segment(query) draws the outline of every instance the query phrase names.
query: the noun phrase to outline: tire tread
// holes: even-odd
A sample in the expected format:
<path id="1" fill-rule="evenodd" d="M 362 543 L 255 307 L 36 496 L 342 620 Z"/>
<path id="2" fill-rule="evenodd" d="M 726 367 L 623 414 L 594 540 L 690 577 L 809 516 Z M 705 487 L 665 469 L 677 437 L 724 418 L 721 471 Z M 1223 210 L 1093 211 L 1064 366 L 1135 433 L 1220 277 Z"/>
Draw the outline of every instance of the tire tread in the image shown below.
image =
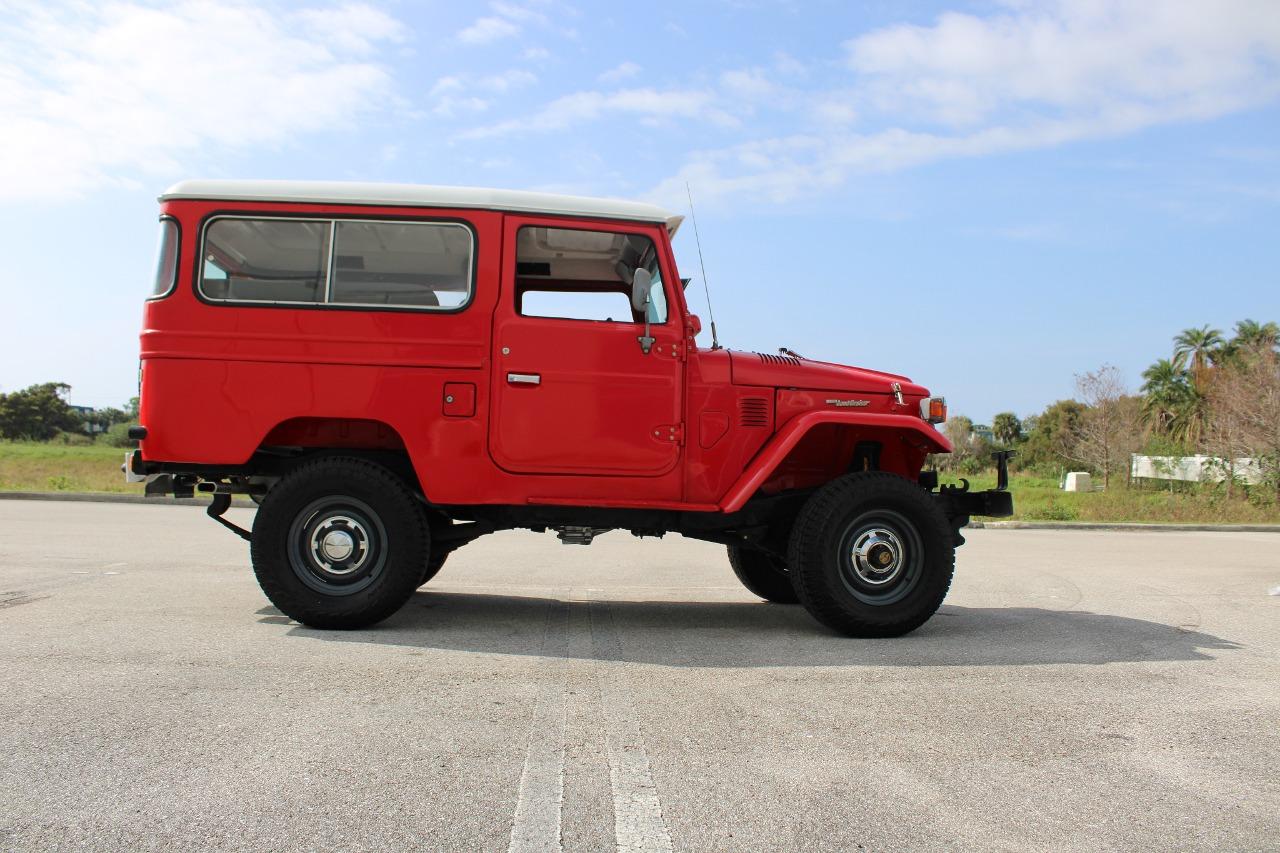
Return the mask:
<path id="1" fill-rule="evenodd" d="M 953 534 L 945 517 L 922 488 L 899 475 L 887 472 L 861 472 L 836 478 L 815 492 L 798 515 L 788 549 L 792 582 L 800 602 L 813 617 L 828 627 L 850 636 L 873 638 L 899 636 L 918 628 L 934 614 L 949 590 L 954 572 Z M 937 587 L 923 605 L 907 615 L 894 614 L 895 607 L 884 607 L 885 613 L 877 613 L 873 605 L 862 606 L 856 614 L 840 603 L 826 584 L 821 564 L 832 528 L 849 507 L 875 496 L 886 496 L 892 500 L 902 500 L 919 510 L 914 519 L 924 528 L 919 531 L 926 542 L 931 537 L 943 547 L 946 555 L 934 555 L 945 562 L 940 568 L 942 577 L 934 579 Z"/>

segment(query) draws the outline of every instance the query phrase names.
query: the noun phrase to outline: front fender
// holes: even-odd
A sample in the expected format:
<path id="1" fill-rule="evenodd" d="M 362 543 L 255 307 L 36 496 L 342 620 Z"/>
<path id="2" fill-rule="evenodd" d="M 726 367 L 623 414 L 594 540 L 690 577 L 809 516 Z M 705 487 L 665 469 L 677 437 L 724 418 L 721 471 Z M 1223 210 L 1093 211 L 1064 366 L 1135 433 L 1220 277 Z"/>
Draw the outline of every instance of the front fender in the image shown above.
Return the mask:
<path id="1" fill-rule="evenodd" d="M 741 509 L 805 435 L 816 426 L 830 424 L 866 427 L 898 431 L 916 441 L 929 453 L 948 453 L 952 451 L 952 444 L 933 427 L 918 417 L 900 414 L 862 413 L 831 411 L 814 411 L 805 413 L 789 420 L 764 446 L 752 460 L 739 478 L 722 498 L 719 505 L 722 512 L 731 513 Z"/>

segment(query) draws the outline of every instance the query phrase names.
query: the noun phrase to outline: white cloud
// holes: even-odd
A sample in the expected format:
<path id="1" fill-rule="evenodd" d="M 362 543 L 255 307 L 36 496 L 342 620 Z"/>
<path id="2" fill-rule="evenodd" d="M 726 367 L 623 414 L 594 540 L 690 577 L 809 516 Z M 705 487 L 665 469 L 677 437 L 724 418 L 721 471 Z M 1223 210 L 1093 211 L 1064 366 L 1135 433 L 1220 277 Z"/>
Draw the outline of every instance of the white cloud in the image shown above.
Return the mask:
<path id="1" fill-rule="evenodd" d="M 1280 57 L 1280 18 L 1274 0 L 1218 0 L 1209 6 L 1199 0 L 1100 2 L 1096 0 L 1055 0 L 1039 3 L 1016 3 L 1009 12 L 987 18 L 955 13 L 943 14 L 933 26 L 894 25 L 845 43 L 849 67 L 864 77 L 879 105 L 896 110 L 909 109 L 922 118 L 954 126 L 974 125 L 1011 110 L 1028 109 L 1041 116 L 1059 114 L 1103 114 L 1133 105 L 1162 108 L 1181 115 L 1192 100 L 1202 109 L 1213 99 L 1221 99 L 1223 111 L 1237 109 L 1243 93 L 1252 89 L 1261 99 L 1275 95 L 1276 62 Z"/>
<path id="2" fill-rule="evenodd" d="M 691 154 L 678 173 L 655 187 L 650 196 L 663 203 L 678 203 L 687 180 L 709 201 L 749 195 L 781 202 L 836 189 L 858 174 L 892 171 L 950 158 L 982 156 L 1128 134 L 1154 125 L 1210 119 L 1280 99 L 1280 17 L 1272 0 L 1218 0 L 1210 10 L 1197 0 L 1103 2 L 1099 0 L 1008 0 L 1003 12 L 987 17 L 946 12 L 931 26 L 895 25 L 846 41 L 846 64 L 856 77 L 827 92 L 808 92 L 811 116 L 829 125 L 826 133 L 759 139 Z M 765 93 L 768 80 L 738 72 L 721 80 L 727 92 Z M 829 128 L 871 116 L 882 129 L 832 135 Z"/>
<path id="3" fill-rule="evenodd" d="M 480 88 L 497 93 L 504 93 L 529 86 L 537 82 L 537 76 L 531 72 L 521 69 L 512 69 L 501 73 L 479 77 L 475 84 Z"/>
<path id="4" fill-rule="evenodd" d="M 309 9 L 300 11 L 297 16 L 313 36 L 334 47 L 353 53 L 369 53 L 381 41 L 402 41 L 404 37 L 404 27 L 399 21 L 382 11 L 363 3 L 354 3 L 327 9 Z"/>
<path id="5" fill-rule="evenodd" d="M 759 69 L 742 69 L 723 72 L 720 76 L 720 82 L 723 89 L 730 95 L 735 98 L 747 100 L 760 100 L 776 96 L 780 91 L 779 87 L 775 84 Z"/>
<path id="6" fill-rule="evenodd" d="M 601 82 L 608 83 L 614 83 L 634 77 L 642 71 L 641 66 L 636 63 L 629 61 L 624 61 L 618 65 L 600 74 L 597 79 Z"/>
<path id="7" fill-rule="evenodd" d="M 611 115 L 625 114 L 637 117 L 644 123 L 650 124 L 673 118 L 703 119 L 725 126 L 737 123 L 733 117 L 715 106 L 715 96 L 712 92 L 692 90 L 657 90 L 649 88 L 637 88 L 605 93 L 597 91 L 582 91 L 555 99 L 534 115 L 473 129 L 462 134 L 462 138 L 476 139 L 502 136 L 517 133 L 556 131 Z"/>
<path id="8" fill-rule="evenodd" d="M 501 96 L 534 84 L 538 79 L 536 75 L 524 69 L 511 69 L 504 72 L 488 75 L 453 74 L 438 79 L 428 93 L 428 99 L 432 101 L 431 112 L 436 115 L 447 118 L 483 112 L 491 106 L 491 99 L 474 94 L 479 92 L 489 96 Z"/>
<path id="9" fill-rule="evenodd" d="M 520 26 L 503 17 L 487 16 L 478 19 L 458 33 L 458 39 L 464 43 L 476 45 L 486 44 L 517 35 L 520 31 Z"/>
<path id="10" fill-rule="evenodd" d="M 483 45 L 519 35 L 525 26 L 532 25 L 545 28 L 555 28 L 548 15 L 530 6 L 499 0 L 494 0 L 488 5 L 493 14 L 481 17 L 458 33 L 459 40 L 466 44 Z M 571 7 L 560 7 L 556 10 L 559 18 L 571 17 L 577 14 Z M 545 51 L 538 55 L 539 49 L 533 48 L 526 52 L 526 58 L 543 58 Z M 577 34 L 575 30 L 563 28 L 558 31 L 563 37 L 574 38 Z M 536 56 L 529 57 L 530 52 Z"/>
<path id="11" fill-rule="evenodd" d="M 392 102 L 391 78 L 384 67 L 362 57 L 375 46 L 401 37 L 401 29 L 392 18 L 360 4 L 289 13 L 212 0 L 190 0 L 163 8 L 124 2 L 98 8 L 83 4 L 53 9 L 34 6 L 9 10 L 0 26 L 0 114 L 6 117 L 0 133 L 0 199 L 46 198 L 78 194 L 102 185 L 173 178 L 185 171 L 183 160 L 195 159 L 210 146 L 234 147 L 287 144 L 301 135 L 348 125 L 361 113 Z"/>
<path id="12" fill-rule="evenodd" d="M 529 23 L 547 24 L 547 17 L 542 13 L 524 6 L 500 0 L 495 0 L 490 5 L 495 12 L 508 20 Z"/>
<path id="13" fill-rule="evenodd" d="M 522 54 L 522 58 L 531 61 L 542 61 L 550 58 L 551 54 L 547 49 L 536 46 L 525 49 Z"/>

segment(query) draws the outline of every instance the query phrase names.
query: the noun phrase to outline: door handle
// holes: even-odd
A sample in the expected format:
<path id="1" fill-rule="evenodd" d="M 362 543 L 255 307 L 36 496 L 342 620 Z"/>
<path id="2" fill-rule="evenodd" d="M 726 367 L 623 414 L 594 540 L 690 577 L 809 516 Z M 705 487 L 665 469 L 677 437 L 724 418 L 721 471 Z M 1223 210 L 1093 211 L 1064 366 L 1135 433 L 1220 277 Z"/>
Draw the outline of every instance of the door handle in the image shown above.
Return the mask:
<path id="1" fill-rule="evenodd" d="M 518 373 L 507 373 L 507 381 L 512 384 L 540 385 L 541 379 L 540 374 Z"/>

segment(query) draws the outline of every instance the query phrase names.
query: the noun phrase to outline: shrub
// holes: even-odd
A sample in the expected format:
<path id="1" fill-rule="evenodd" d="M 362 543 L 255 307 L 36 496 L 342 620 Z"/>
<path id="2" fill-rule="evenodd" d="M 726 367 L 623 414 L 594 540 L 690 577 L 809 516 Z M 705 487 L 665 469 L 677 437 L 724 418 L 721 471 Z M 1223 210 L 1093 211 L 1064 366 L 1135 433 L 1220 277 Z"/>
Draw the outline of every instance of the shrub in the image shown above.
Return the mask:
<path id="1" fill-rule="evenodd" d="M 127 434 L 130 427 L 130 423 L 117 423 L 112 425 L 103 433 L 99 436 L 99 442 L 108 446 L 122 448 L 132 448 L 136 447 L 136 441 L 129 438 Z"/>
<path id="2" fill-rule="evenodd" d="M 1025 513 L 1025 517 L 1030 520 L 1063 521 L 1073 521 L 1078 520 L 1079 514 L 1075 508 L 1061 503 L 1051 501 L 1044 506 L 1034 508 Z"/>

